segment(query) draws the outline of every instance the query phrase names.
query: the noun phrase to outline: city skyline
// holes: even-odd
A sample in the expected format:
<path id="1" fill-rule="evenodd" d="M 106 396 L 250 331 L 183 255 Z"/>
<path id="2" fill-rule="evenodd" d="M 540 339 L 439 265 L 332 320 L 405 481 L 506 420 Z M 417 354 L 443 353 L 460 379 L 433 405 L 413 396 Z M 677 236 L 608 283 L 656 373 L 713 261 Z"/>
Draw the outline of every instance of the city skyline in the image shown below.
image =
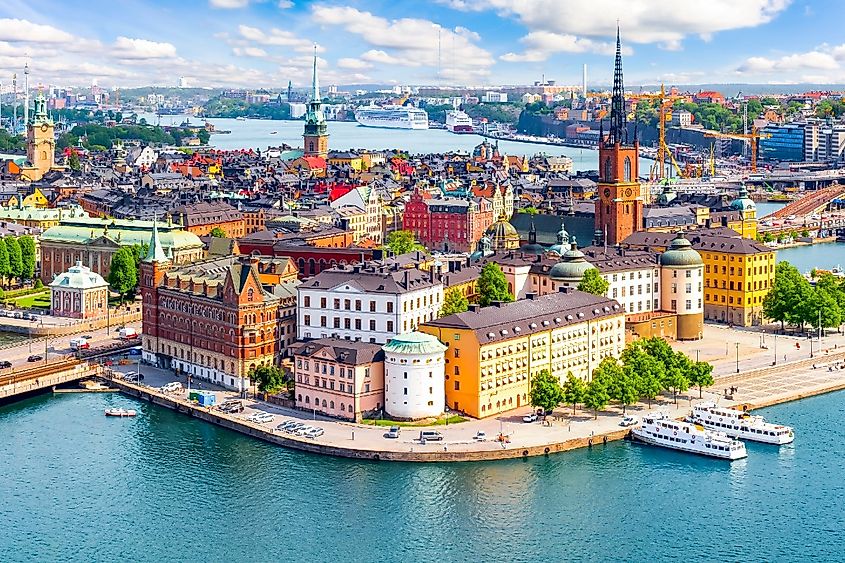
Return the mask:
<path id="1" fill-rule="evenodd" d="M 629 84 L 771 83 L 845 83 L 845 43 L 836 35 L 835 15 L 844 9 L 832 1 L 755 0 L 708 3 L 683 2 L 661 12 L 646 0 L 584 2 L 493 0 L 480 5 L 462 0 L 437 0 L 433 5 L 420 2 L 307 2 L 284 0 L 195 0 L 174 5 L 155 1 L 121 5 L 95 1 L 83 12 L 73 5 L 47 0 L 29 3 L 13 0 L 0 7 L 0 81 L 8 91 L 12 75 L 30 61 L 32 86 L 39 84 L 86 85 L 95 80 L 102 86 L 174 85 L 184 76 L 190 86 L 245 86 L 284 87 L 289 80 L 302 87 L 310 80 L 311 53 L 316 43 L 323 84 L 523 84 L 546 78 L 565 84 L 580 84 L 582 64 L 589 65 L 589 83 L 610 85 L 616 20 L 620 23 Z"/>

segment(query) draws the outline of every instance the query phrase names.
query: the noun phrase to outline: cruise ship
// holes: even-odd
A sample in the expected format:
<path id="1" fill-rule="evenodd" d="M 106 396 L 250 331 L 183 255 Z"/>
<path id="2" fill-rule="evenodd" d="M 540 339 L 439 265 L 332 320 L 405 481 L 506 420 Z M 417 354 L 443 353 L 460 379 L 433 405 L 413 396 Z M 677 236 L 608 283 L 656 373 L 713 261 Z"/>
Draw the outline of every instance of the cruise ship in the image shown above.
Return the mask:
<path id="1" fill-rule="evenodd" d="M 466 113 L 458 110 L 451 110 L 446 113 L 446 129 L 451 132 L 460 134 L 473 133 L 474 131 L 472 120 Z"/>
<path id="2" fill-rule="evenodd" d="M 389 106 L 370 106 L 358 108 L 354 113 L 357 122 L 363 126 L 374 127 L 404 129 L 428 129 L 428 115 L 426 111 L 410 106 Z"/>
<path id="3" fill-rule="evenodd" d="M 715 403 L 706 402 L 695 405 L 689 420 L 706 428 L 722 432 L 731 437 L 772 444 L 780 445 L 794 442 L 794 433 L 791 427 L 766 422 L 762 416 L 754 416 L 744 411 L 723 407 L 718 407 Z"/>
<path id="4" fill-rule="evenodd" d="M 688 452 L 724 459 L 735 460 L 747 457 L 745 445 L 741 442 L 730 438 L 725 433 L 707 430 L 703 427 L 689 422 L 676 421 L 663 412 L 651 413 L 644 417 L 641 425 L 632 429 L 633 437 L 645 443 Z"/>

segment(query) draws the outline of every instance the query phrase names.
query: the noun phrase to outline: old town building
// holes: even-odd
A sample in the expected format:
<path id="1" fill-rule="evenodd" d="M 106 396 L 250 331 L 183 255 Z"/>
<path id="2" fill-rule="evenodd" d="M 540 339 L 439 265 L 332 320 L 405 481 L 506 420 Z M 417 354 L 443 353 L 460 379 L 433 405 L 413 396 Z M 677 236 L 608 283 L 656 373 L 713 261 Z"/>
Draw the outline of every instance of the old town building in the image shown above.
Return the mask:
<path id="1" fill-rule="evenodd" d="M 171 369 L 233 389 L 244 390 L 249 384 L 249 371 L 263 365 L 278 365 L 287 348 L 295 340 L 295 289 L 292 283 L 262 284 L 258 256 L 232 256 L 176 265 L 166 256 L 154 225 L 148 253 L 141 265 L 141 293 L 143 301 L 143 356 L 146 361 L 163 368 Z"/>
<path id="2" fill-rule="evenodd" d="M 413 232 L 418 241 L 429 249 L 469 252 L 473 251 L 486 230 L 494 221 L 492 204 L 485 198 L 462 199 L 454 198 L 437 199 L 426 198 L 421 191 L 415 190 L 406 206 L 403 221 L 404 229 Z"/>
<path id="3" fill-rule="evenodd" d="M 246 235 L 246 226 L 243 214 L 238 210 L 230 205 L 222 202 L 201 202 L 172 208 L 171 214 L 184 229 L 199 236 L 209 235 L 214 228 L 221 228 L 228 238 L 239 238 Z"/>
<path id="4" fill-rule="evenodd" d="M 51 298 L 51 315 L 79 319 L 90 319 L 99 318 L 107 314 L 109 292 L 108 284 L 103 277 L 78 262 L 66 272 L 61 274 L 50 284 Z"/>
<path id="5" fill-rule="evenodd" d="M 433 335 L 449 347 L 446 353 L 446 400 L 449 407 L 479 418 L 491 416 L 529 404 L 530 381 L 542 370 L 547 370 L 562 382 L 570 373 L 586 381 L 605 356 L 619 356 L 625 345 L 625 318 L 620 305 L 614 300 L 565 289 L 542 297 L 530 292 L 525 300 L 509 303 L 500 303 L 484 309 L 473 305 L 470 310 L 427 322 L 420 327 L 420 331 Z"/>

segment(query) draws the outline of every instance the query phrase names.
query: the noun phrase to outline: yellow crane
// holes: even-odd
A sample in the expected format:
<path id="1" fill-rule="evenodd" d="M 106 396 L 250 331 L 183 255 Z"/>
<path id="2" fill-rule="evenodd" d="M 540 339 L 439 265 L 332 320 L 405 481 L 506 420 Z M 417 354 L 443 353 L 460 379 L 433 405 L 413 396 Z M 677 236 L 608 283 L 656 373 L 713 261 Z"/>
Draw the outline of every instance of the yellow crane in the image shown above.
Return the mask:
<path id="1" fill-rule="evenodd" d="M 751 151 L 751 171 L 756 173 L 757 167 L 757 147 L 759 139 L 765 138 L 769 138 L 773 135 L 766 133 L 759 133 L 756 127 L 752 126 L 751 133 L 731 133 L 711 132 L 705 133 L 705 137 L 718 138 L 724 138 L 742 140 L 750 144 Z"/>
<path id="2" fill-rule="evenodd" d="M 665 85 L 661 84 L 659 93 L 653 94 L 636 94 L 628 96 L 633 99 L 643 99 L 654 100 L 658 103 L 659 121 L 658 127 L 659 133 L 658 151 L 656 160 L 657 174 L 657 179 L 663 178 L 666 167 L 666 160 L 667 154 L 676 171 L 680 177 L 684 176 L 683 172 L 674 158 L 669 149 L 665 139 L 666 122 L 671 120 L 672 116 L 670 109 L 673 104 L 677 101 L 686 99 L 685 95 L 667 94 L 665 90 Z"/>

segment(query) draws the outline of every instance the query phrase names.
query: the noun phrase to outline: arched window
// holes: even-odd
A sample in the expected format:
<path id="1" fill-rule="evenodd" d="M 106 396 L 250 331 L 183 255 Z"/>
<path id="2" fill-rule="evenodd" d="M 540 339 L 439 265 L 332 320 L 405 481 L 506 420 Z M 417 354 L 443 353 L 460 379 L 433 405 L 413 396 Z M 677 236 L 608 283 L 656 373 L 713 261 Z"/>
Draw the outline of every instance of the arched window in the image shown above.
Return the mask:
<path id="1" fill-rule="evenodd" d="M 624 163 L 624 181 L 626 182 L 630 182 L 631 180 L 631 162 L 630 157 L 626 157 Z"/>
<path id="2" fill-rule="evenodd" d="M 306 404 L 310 404 L 310 399 L 307 395 L 305 398 L 305 402 Z"/>
<path id="3" fill-rule="evenodd" d="M 325 399 L 323 399 L 322 402 L 322 407 L 326 407 L 327 405 L 327 403 Z"/>
<path id="4" fill-rule="evenodd" d="M 604 172 L 603 177 L 604 181 L 612 181 L 612 172 L 611 157 L 606 157 L 604 165 Z"/>
<path id="5" fill-rule="evenodd" d="M 340 410 L 343 412 L 347 411 L 344 403 L 341 403 L 340 406 Z"/>
<path id="6" fill-rule="evenodd" d="M 334 409 L 335 407 L 335 405 L 333 401 L 332 402 L 331 400 L 329 405 L 331 409 Z"/>

